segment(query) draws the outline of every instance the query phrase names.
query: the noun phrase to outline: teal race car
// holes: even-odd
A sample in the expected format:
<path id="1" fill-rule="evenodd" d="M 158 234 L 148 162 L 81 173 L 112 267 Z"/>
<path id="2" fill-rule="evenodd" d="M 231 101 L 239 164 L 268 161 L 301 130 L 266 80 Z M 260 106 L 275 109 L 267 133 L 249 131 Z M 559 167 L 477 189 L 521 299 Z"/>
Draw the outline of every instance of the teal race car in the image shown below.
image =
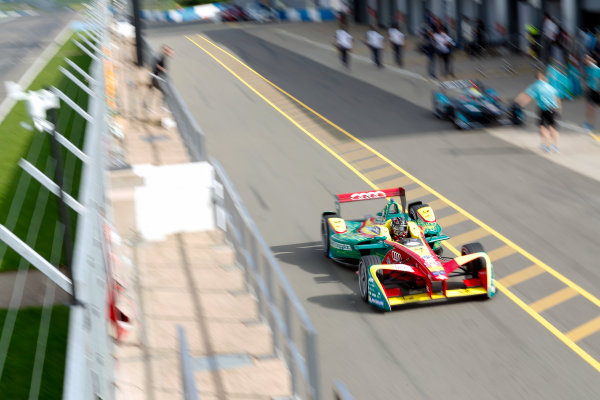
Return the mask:
<path id="1" fill-rule="evenodd" d="M 391 240 L 390 226 L 393 219 L 398 218 L 414 222 L 422 231 L 426 242 L 438 256 L 442 255 L 443 249 L 440 242 L 449 239 L 447 235 L 442 235 L 440 226 L 437 222 L 433 210 L 430 206 L 419 201 L 410 203 L 407 208 L 404 188 L 394 188 L 367 192 L 362 192 L 336 195 L 336 212 L 324 212 L 322 216 L 321 231 L 324 251 L 326 256 L 342 263 L 351 264 L 357 264 L 361 256 L 362 247 L 374 243 L 384 237 Z M 375 218 L 369 218 L 353 220 L 344 220 L 339 217 L 341 213 L 341 203 L 380 198 L 388 199 L 384 208 Z M 396 203 L 392 197 L 400 197 L 401 204 Z M 373 235 L 379 239 L 373 239 Z"/>
<path id="2" fill-rule="evenodd" d="M 321 220 L 321 234 L 325 256 L 343 264 L 358 266 L 358 285 L 361 298 L 378 308 L 390 311 L 392 306 L 416 302 L 468 296 L 484 296 L 491 299 L 496 292 L 491 261 L 479 243 L 465 244 L 461 250 L 461 256 L 454 258 L 441 257 L 441 242 L 450 238 L 443 234 L 431 207 L 421 202 L 416 202 L 406 205 L 405 191 L 402 187 L 335 195 L 336 212 L 323 212 Z M 383 210 L 374 217 L 368 216 L 362 219 L 341 219 L 340 205 L 344 203 L 382 198 L 386 202 Z M 400 197 L 400 205 L 392 198 Z"/>

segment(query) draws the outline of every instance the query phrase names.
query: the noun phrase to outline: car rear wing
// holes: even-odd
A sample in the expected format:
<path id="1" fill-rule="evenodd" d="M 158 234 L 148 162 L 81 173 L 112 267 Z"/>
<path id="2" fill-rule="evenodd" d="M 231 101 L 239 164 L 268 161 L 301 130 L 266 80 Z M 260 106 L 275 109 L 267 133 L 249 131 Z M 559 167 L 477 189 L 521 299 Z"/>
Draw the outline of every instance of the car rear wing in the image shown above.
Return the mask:
<path id="1" fill-rule="evenodd" d="M 343 203 L 353 202 L 365 200 L 382 199 L 393 197 L 400 197 L 401 201 L 402 211 L 406 213 L 406 205 L 405 190 L 401 186 L 396 188 L 382 189 L 373 190 L 369 191 L 355 192 L 334 195 L 336 204 L 336 210 L 338 215 L 341 215 L 340 204 Z"/>
<path id="2" fill-rule="evenodd" d="M 439 82 L 440 86 L 444 89 L 449 90 L 456 90 L 469 88 L 479 86 L 472 80 L 456 80 L 452 81 L 445 81 Z"/>

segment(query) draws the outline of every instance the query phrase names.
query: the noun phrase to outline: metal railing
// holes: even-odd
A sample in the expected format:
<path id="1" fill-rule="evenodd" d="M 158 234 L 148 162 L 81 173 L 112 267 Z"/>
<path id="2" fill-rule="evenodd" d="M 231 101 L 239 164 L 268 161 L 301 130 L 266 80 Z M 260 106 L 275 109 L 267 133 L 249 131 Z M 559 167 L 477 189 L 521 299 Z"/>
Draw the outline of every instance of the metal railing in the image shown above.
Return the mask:
<path id="1" fill-rule="evenodd" d="M 181 325 L 177 325 L 177 332 L 179 344 L 181 373 L 182 374 L 183 392 L 184 400 L 199 400 L 199 396 L 196 388 L 194 374 L 192 363 L 192 358 L 190 353 L 185 330 Z"/>
<path id="2" fill-rule="evenodd" d="M 82 305 L 71 309 L 64 380 L 63 399 L 69 400 L 94 399 L 98 398 L 111 399 L 115 398 L 114 383 L 113 340 L 107 329 L 107 316 L 108 312 L 107 295 L 110 285 L 110 269 L 105 240 L 105 216 L 107 212 L 105 194 L 105 138 L 108 133 L 107 116 L 108 112 L 105 93 L 104 56 L 100 50 L 107 40 L 108 12 L 108 3 L 104 0 L 100 0 L 93 3 L 88 9 L 88 25 L 98 35 L 96 43 L 88 42 L 86 46 L 94 56 L 90 71 L 90 94 L 87 112 L 93 121 L 86 126 L 83 152 L 87 157 L 87 162 L 83 166 L 78 200 L 87 208 L 78 218 L 73 260 L 73 280 L 78 289 L 78 295 Z"/>
<path id="3" fill-rule="evenodd" d="M 163 77 L 155 76 L 164 96 L 164 100 L 172 114 L 177 126 L 178 131 L 182 136 L 187 149 L 190 156 L 193 161 L 206 161 L 206 155 L 204 133 L 199 127 L 182 98 L 178 91 L 167 74 Z M 156 55 L 152 48 L 147 41 L 143 38 L 143 46 L 144 64 L 151 69 L 155 63 Z M 150 74 L 147 81 L 150 82 Z"/>
<path id="4" fill-rule="evenodd" d="M 354 398 L 346 386 L 342 381 L 338 380 L 334 380 L 333 385 L 333 389 L 334 399 L 337 400 L 354 400 Z"/>
<path id="5" fill-rule="evenodd" d="M 276 353 L 283 357 L 290 371 L 293 393 L 296 398 L 317 400 L 321 398 L 320 394 L 317 340 L 317 333 L 311 321 L 278 263 L 244 206 L 227 175 L 218 162 L 211 157 L 210 161 L 215 171 L 213 192 L 214 214 L 216 225 L 225 232 L 227 239 L 235 251 L 236 262 L 244 269 L 247 283 L 257 297 L 260 314 L 272 329 L 273 347 Z"/>
<path id="6" fill-rule="evenodd" d="M 91 77 L 89 86 L 68 70 L 60 68 L 61 73 L 89 98 L 87 110 L 83 110 L 76 100 L 54 87 L 50 91 L 60 101 L 56 106 L 62 110 L 68 108 L 85 120 L 85 141 L 83 152 L 66 137 L 56 132 L 52 111 L 49 116 L 52 121 L 37 121 L 41 127 L 39 131 L 50 133 L 55 140 L 55 161 L 60 159 L 58 144 L 71 156 L 66 161 L 78 159 L 82 162 L 81 182 L 77 199 L 68 196 L 61 184 L 63 178 L 59 175 L 56 183 L 31 163 L 23 159 L 19 164 L 28 175 L 59 198 L 64 206 L 64 214 L 68 214 L 67 206 L 78 214 L 77 227 L 72 263 L 72 275 L 67 277 L 57 268 L 60 261 L 59 245 L 53 248 L 50 262 L 7 228 L 0 226 L 0 239 L 62 289 L 74 297 L 69 317 L 69 330 L 64 374 L 63 399 L 78 400 L 103 398 L 109 400 L 114 398 L 113 341 L 107 329 L 107 291 L 111 287 L 110 262 L 106 249 L 105 230 L 106 201 L 104 191 L 104 173 L 105 157 L 104 138 L 108 131 L 103 56 L 101 49 L 105 44 L 108 11 L 107 0 L 97 0 L 89 8 L 89 29 L 94 31 L 94 37 L 91 41 L 81 35 L 74 43 L 93 60 L 89 74 L 81 69 L 73 68 L 83 77 Z M 45 331 L 46 337 L 39 336 L 44 345 L 36 348 L 36 387 L 30 394 L 30 398 L 37 398 L 40 394 L 41 371 L 44 366 L 44 353 L 37 350 L 45 350 L 48 330 L 46 326 Z M 69 226 L 68 219 L 63 217 L 55 230 L 54 243 L 60 243 L 61 235 L 67 243 L 70 237 L 64 233 Z M 50 323 L 50 314 L 46 311 L 50 305 L 45 302 L 44 319 L 46 325 Z M 69 265 L 70 248 L 65 246 L 64 253 Z M 73 170 L 74 164 L 69 162 L 69 170 Z"/>

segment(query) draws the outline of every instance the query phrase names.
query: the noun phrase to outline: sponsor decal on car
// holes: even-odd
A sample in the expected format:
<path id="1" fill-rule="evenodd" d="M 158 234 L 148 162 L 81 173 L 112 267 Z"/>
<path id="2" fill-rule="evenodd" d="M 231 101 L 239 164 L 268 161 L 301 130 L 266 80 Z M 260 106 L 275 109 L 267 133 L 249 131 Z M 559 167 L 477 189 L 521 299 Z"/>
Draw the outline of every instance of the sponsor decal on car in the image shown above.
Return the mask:
<path id="1" fill-rule="evenodd" d="M 352 249 L 352 246 L 348 244 L 344 243 L 336 242 L 338 241 L 331 240 L 330 246 L 333 248 L 340 250 L 349 251 L 353 250 Z"/>
<path id="2" fill-rule="evenodd" d="M 393 250 L 390 253 L 390 255 L 391 259 L 395 262 L 400 260 L 402 259 L 402 255 L 400 252 Z"/>
<path id="3" fill-rule="evenodd" d="M 385 192 L 381 191 L 371 191 L 369 192 L 365 192 L 355 193 L 351 194 L 350 199 L 354 201 L 355 200 L 364 200 L 368 199 L 385 198 L 386 196 Z"/>
<path id="4" fill-rule="evenodd" d="M 419 215 L 424 222 L 430 223 L 434 223 L 436 220 L 433 211 L 431 207 L 422 207 L 417 211 Z"/>
<path id="5" fill-rule="evenodd" d="M 382 308 L 384 307 L 384 304 L 382 300 L 374 298 L 375 297 L 369 296 L 369 302 L 373 304 Z"/>
<path id="6" fill-rule="evenodd" d="M 377 236 L 381 234 L 381 230 L 379 226 L 371 226 L 363 228 L 363 232 L 366 234 L 372 234 Z"/>
<path id="7" fill-rule="evenodd" d="M 442 269 L 441 264 L 435 257 L 431 255 L 426 255 L 422 257 L 426 266 L 431 272 L 442 271 L 443 271 L 443 267 Z"/>
<path id="8" fill-rule="evenodd" d="M 414 272 L 414 268 L 408 265 L 404 264 L 394 264 L 386 266 L 386 268 L 391 269 L 396 271 L 407 272 Z"/>
<path id="9" fill-rule="evenodd" d="M 347 230 L 346 225 L 344 220 L 340 218 L 329 218 L 328 220 L 331 226 L 336 233 L 343 233 L 347 232 Z"/>

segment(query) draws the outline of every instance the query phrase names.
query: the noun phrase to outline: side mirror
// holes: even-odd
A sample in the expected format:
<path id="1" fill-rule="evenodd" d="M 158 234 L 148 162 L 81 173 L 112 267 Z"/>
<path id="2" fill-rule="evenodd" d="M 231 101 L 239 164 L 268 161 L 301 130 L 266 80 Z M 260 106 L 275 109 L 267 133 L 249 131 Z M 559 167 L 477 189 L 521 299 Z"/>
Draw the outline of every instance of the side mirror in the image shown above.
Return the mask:
<path id="1" fill-rule="evenodd" d="M 383 215 L 382 212 L 378 212 L 376 215 L 380 217 Z"/>

